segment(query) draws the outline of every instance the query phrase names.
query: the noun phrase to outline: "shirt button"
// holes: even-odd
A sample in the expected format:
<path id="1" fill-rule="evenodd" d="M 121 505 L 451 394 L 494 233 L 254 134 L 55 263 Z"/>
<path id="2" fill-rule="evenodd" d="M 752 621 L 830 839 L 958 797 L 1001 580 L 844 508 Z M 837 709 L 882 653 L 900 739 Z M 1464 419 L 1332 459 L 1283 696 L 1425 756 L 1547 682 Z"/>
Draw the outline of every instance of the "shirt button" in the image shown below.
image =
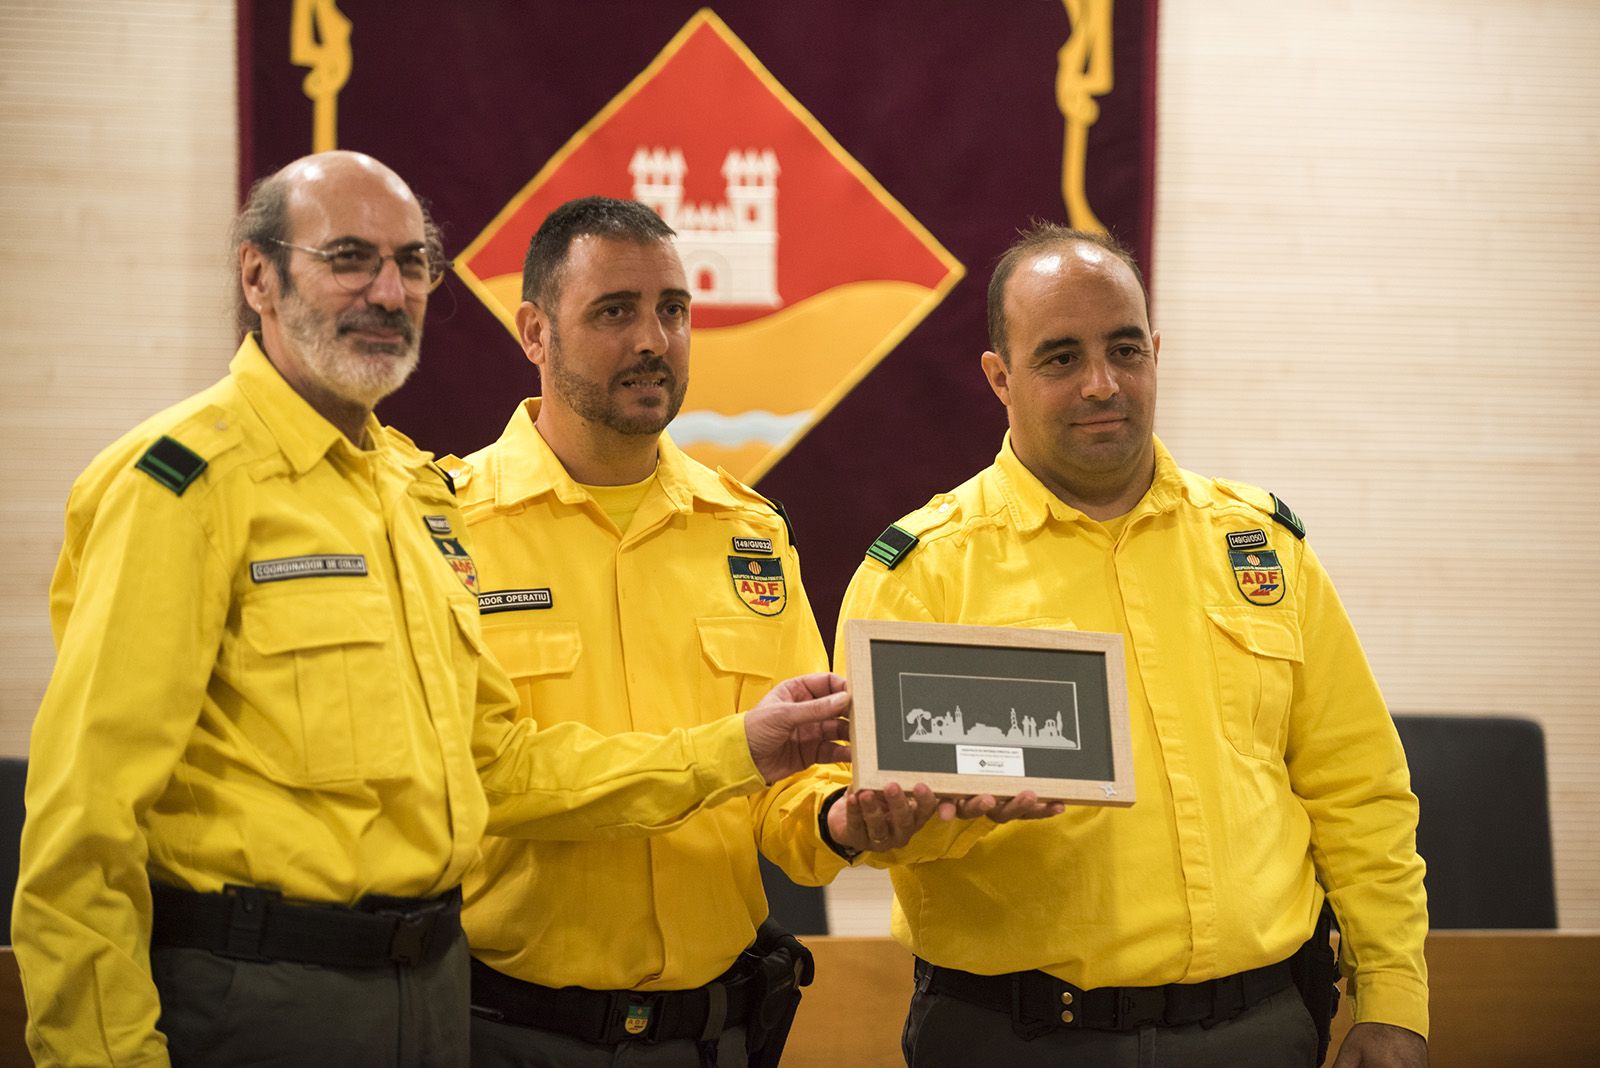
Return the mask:
<path id="1" fill-rule="evenodd" d="M 1063 1005 L 1071 1005 L 1074 999 L 1073 994 L 1069 991 L 1063 991 L 1061 995 L 1061 1001 Z"/>
<path id="2" fill-rule="evenodd" d="M 1074 1014 L 1069 1010 L 1061 1012 L 1061 1019 L 1063 1023 L 1070 1024 L 1074 1019 Z"/>

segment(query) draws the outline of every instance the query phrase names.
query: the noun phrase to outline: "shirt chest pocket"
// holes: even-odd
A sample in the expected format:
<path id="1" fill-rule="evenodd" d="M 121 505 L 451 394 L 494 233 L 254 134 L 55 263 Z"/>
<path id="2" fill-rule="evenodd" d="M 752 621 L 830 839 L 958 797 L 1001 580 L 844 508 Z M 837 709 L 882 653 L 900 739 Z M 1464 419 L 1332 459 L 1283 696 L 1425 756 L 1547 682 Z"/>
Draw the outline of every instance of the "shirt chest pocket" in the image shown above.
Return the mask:
<path id="1" fill-rule="evenodd" d="M 1256 759 L 1276 759 L 1282 757 L 1286 744 L 1287 718 L 1293 696 L 1295 668 L 1303 661 L 1303 645 L 1296 621 L 1288 613 L 1266 611 L 1252 606 L 1218 606 L 1206 608 L 1217 681 L 1217 693 L 1224 734 L 1239 753 Z"/>
<path id="2" fill-rule="evenodd" d="M 405 772 L 407 743 L 391 607 L 384 591 L 342 591 L 282 593 L 241 604 L 241 683 L 249 689 L 236 723 L 272 775 L 293 786 L 323 787 L 396 776 Z"/>
<path id="3" fill-rule="evenodd" d="M 483 638 L 491 653 L 514 683 L 519 697 L 519 715 L 526 716 L 534 709 L 541 722 L 583 718 L 586 712 L 581 703 L 572 708 L 576 695 L 557 692 L 550 686 L 571 682 L 582 655 L 582 640 L 577 622 L 566 621 L 529 625 L 523 623 L 483 626 Z"/>
<path id="4" fill-rule="evenodd" d="M 710 721 L 753 708 L 772 687 L 779 660 L 783 629 L 781 623 L 759 618 L 712 617 L 696 619 L 696 624 L 702 660 L 698 712 L 702 721 Z"/>

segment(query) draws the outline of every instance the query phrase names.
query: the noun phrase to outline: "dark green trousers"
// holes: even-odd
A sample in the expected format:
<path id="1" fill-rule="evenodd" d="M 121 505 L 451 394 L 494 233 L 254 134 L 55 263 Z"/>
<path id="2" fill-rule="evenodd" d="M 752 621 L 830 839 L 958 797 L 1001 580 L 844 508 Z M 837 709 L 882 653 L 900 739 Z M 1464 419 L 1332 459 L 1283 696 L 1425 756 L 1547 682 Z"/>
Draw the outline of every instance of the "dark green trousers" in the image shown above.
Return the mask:
<path id="1" fill-rule="evenodd" d="M 596 1045 L 554 1032 L 496 1022 L 476 1016 L 471 1021 L 472 1068 L 707 1068 L 746 1068 L 746 1030 L 742 1025 L 725 1030 L 714 1044 L 702 1044 L 684 1039 L 657 1043 L 625 1042 L 614 1045 Z"/>
<path id="2" fill-rule="evenodd" d="M 1317 1037 L 1312 1021 L 1296 989 L 1290 986 L 1229 1020 L 1207 1029 L 1197 1024 L 1180 1027 L 1149 1026 L 1132 1032 L 1058 1030 L 1028 1041 L 1015 1035 L 1008 1015 L 942 995 L 914 994 L 903 1037 L 903 1050 L 910 1068 L 971 1068 L 976 1065 L 1003 1065 L 1007 1068 L 1088 1068 L 1310 1068 L 1315 1064 Z"/>
<path id="3" fill-rule="evenodd" d="M 345 969 L 295 963 L 240 961 L 197 949 L 158 947 L 152 951 L 152 968 L 162 1007 L 158 1028 L 166 1035 L 174 1068 L 269 1066 L 343 1068 L 467 1068 L 469 1061 L 469 956 L 464 935 L 436 961 L 413 966 Z"/>

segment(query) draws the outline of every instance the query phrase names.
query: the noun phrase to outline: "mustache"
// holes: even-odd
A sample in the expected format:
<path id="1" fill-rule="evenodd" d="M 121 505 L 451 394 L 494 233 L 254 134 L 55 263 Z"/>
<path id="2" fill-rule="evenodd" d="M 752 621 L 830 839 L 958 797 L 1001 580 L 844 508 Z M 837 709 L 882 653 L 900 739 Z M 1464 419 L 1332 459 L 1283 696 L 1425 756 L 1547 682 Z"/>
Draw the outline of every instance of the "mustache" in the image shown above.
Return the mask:
<path id="1" fill-rule="evenodd" d="M 624 369 L 613 375 L 610 384 L 615 388 L 627 379 L 643 375 L 663 375 L 669 387 L 676 384 L 676 376 L 663 357 L 649 357 L 630 367 Z"/>
<path id="2" fill-rule="evenodd" d="M 341 335 L 352 332 L 377 329 L 398 332 L 407 344 L 414 340 L 414 324 L 403 310 L 368 307 L 353 310 L 340 317 L 337 326 L 337 333 Z"/>

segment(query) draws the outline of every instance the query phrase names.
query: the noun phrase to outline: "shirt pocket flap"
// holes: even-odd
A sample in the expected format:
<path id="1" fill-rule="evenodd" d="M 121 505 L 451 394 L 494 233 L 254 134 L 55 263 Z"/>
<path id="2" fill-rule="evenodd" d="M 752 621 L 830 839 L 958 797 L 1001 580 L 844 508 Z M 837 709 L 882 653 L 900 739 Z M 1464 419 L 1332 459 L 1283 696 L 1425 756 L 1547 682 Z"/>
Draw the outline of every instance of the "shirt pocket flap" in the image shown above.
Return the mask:
<path id="1" fill-rule="evenodd" d="M 1300 631 L 1292 619 L 1279 612 L 1269 612 L 1255 606 L 1211 606 L 1206 609 L 1207 614 L 1213 624 L 1227 635 L 1234 643 L 1246 651 L 1260 656 L 1299 663 L 1303 661 L 1303 645 Z"/>
<path id="2" fill-rule="evenodd" d="M 772 678 L 776 670 L 781 636 L 778 624 L 757 618 L 724 617 L 720 618 L 701 618 L 696 621 L 703 655 L 716 670 L 724 673 Z"/>
<path id="3" fill-rule="evenodd" d="M 997 624 L 1008 627 L 1031 629 L 1046 629 L 1070 631 L 1079 629 L 1072 618 L 1064 616 L 1035 616 L 1017 620 Z"/>
<path id="4" fill-rule="evenodd" d="M 507 674 L 514 679 L 571 674 L 577 666 L 582 653 L 582 643 L 578 623 L 570 621 L 532 626 L 524 625 L 485 628 L 484 637 L 493 654 Z"/>
<path id="5" fill-rule="evenodd" d="M 452 599 L 450 603 L 452 615 L 465 642 L 477 655 L 492 656 L 483 638 L 479 612 L 475 603 L 470 601 L 463 601 Z"/>
<path id="6" fill-rule="evenodd" d="M 387 596 L 380 591 L 343 591 L 292 593 L 244 602 L 241 608 L 241 633 L 261 655 L 276 655 L 293 651 L 349 645 L 383 643 L 390 637 L 391 611 Z"/>

